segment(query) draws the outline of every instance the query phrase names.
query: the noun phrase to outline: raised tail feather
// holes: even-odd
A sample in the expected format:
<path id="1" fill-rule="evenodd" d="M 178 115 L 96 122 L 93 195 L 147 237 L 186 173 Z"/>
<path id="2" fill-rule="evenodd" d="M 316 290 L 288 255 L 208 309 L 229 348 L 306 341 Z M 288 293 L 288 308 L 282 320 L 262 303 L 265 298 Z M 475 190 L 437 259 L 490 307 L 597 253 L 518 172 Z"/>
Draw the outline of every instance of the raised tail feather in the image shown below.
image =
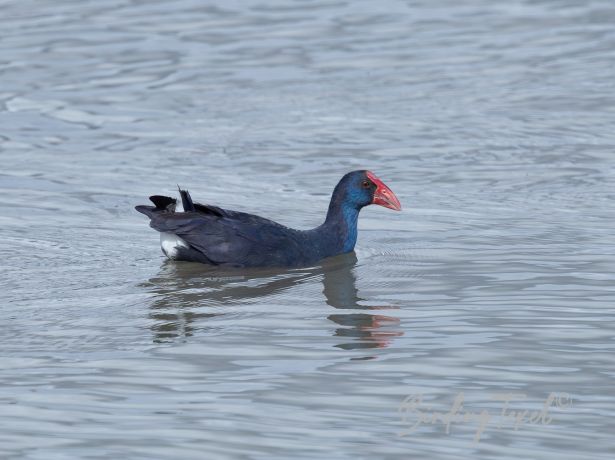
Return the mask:
<path id="1" fill-rule="evenodd" d="M 173 198 L 159 195 L 149 196 L 149 198 L 155 206 L 140 205 L 135 207 L 136 210 L 146 215 L 151 218 L 156 214 L 161 213 L 171 213 L 175 212 L 177 200 Z"/>
<path id="2" fill-rule="evenodd" d="M 184 211 L 184 212 L 188 212 L 195 211 L 195 206 L 188 191 L 187 190 L 183 190 L 178 186 L 178 190 L 180 194 L 182 200 L 182 204 Z"/>

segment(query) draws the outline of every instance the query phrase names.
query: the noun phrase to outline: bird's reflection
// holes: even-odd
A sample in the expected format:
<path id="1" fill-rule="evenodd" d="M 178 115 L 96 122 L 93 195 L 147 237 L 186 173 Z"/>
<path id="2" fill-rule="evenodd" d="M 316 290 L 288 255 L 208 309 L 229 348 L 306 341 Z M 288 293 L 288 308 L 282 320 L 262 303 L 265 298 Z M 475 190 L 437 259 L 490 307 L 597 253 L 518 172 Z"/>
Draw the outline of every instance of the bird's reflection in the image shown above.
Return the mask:
<path id="1" fill-rule="evenodd" d="M 166 342 L 193 336 L 196 323 L 200 332 L 215 327 L 207 319 L 224 314 L 224 306 L 273 295 L 314 279 L 321 279 L 324 287 L 323 292 L 326 303 L 340 311 L 327 317 L 338 326 L 333 334 L 342 340 L 336 346 L 343 349 L 384 348 L 396 337 L 404 334 L 398 327 L 399 319 L 370 312 L 374 310 L 392 309 L 397 307 L 378 305 L 370 305 L 358 296 L 354 271 L 357 261 L 356 256 L 354 252 L 326 260 L 322 265 L 307 269 L 281 271 L 261 270 L 246 271 L 211 269 L 200 264 L 188 263 L 165 262 L 157 276 L 140 285 L 154 294 L 150 308 L 150 316 L 154 321 L 152 327 L 155 342 Z"/>

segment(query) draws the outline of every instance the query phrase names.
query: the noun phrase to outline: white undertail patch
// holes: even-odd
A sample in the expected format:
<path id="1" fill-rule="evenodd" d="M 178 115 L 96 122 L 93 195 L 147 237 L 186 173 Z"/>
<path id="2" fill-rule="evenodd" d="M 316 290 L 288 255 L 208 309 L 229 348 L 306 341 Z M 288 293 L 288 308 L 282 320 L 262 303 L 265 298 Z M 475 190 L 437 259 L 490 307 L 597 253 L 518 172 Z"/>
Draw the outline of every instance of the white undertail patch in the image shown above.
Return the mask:
<path id="1" fill-rule="evenodd" d="M 188 245 L 183 239 L 176 235 L 171 233 L 161 232 L 160 237 L 161 248 L 164 254 L 170 259 L 175 259 L 178 252 L 178 248 L 183 247 L 187 249 Z"/>

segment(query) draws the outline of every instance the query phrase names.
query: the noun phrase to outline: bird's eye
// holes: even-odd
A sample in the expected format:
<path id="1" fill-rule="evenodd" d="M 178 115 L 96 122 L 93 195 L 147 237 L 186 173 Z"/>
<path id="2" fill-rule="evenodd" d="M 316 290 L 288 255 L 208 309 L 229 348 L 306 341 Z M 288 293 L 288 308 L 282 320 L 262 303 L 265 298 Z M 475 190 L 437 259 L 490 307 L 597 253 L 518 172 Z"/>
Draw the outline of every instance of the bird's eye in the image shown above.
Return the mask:
<path id="1" fill-rule="evenodd" d="M 362 182 L 362 187 L 365 188 L 369 188 L 370 186 L 370 182 L 366 180 Z"/>

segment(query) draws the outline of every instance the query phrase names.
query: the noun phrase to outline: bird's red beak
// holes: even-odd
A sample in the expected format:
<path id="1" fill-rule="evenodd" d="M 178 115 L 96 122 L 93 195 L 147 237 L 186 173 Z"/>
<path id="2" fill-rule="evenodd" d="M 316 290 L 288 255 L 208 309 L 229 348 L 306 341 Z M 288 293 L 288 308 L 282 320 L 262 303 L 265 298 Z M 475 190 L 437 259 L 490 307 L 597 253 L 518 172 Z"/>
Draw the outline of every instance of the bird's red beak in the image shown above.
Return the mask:
<path id="1" fill-rule="evenodd" d="M 402 210 L 401 209 L 401 204 L 396 196 L 379 178 L 375 176 L 372 172 L 368 171 L 366 174 L 367 176 L 377 187 L 374 193 L 372 204 L 375 204 L 398 211 Z"/>

